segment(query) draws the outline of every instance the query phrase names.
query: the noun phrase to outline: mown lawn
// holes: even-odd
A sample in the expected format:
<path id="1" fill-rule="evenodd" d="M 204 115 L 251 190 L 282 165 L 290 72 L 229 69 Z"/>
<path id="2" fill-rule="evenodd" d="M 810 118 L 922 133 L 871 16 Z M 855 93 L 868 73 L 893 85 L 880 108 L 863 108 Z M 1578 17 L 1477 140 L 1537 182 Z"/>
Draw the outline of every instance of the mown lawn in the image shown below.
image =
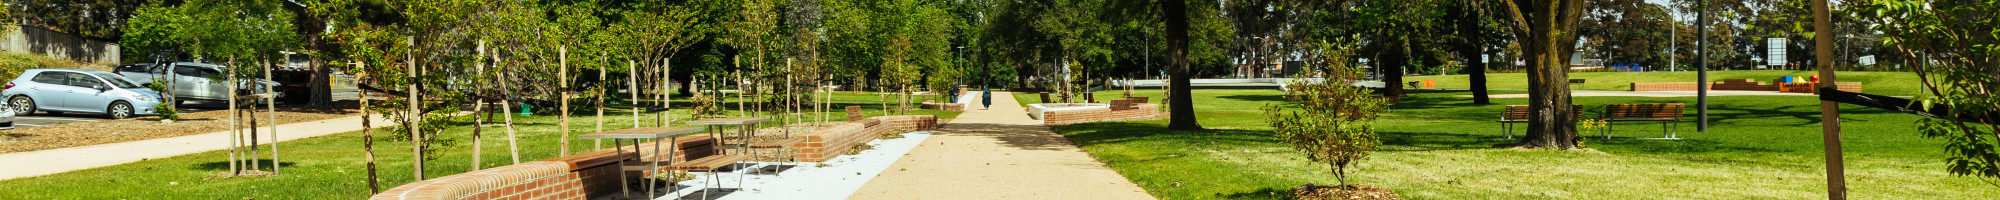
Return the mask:
<path id="1" fill-rule="evenodd" d="M 1577 88 L 1581 90 L 1601 90 L 1624 91 L 1630 90 L 1630 82 L 1696 82 L 1697 73 L 1692 71 L 1664 72 L 1654 72 L 1573 72 L 1568 75 L 1573 79 L 1586 79 L 1587 83 Z M 1900 72 L 1840 71 L 1837 78 L 1842 82 L 1863 82 L 1863 92 L 1875 94 L 1905 96 L 1918 94 L 1919 90 L 1918 79 L 1914 73 Z M 1763 70 L 1731 70 L 1729 71 L 1710 71 L 1708 75 L 1712 82 L 1721 82 L 1725 79 L 1753 79 L 1768 83 L 1783 76 L 1810 76 L 1817 75 L 1817 71 Z M 1488 73 L 1488 87 L 1492 89 L 1513 90 L 1525 90 L 1527 85 L 1525 73 Z M 1470 88 L 1468 75 L 1454 75 L 1434 76 L 1405 77 L 1405 81 L 1436 80 L 1438 88 L 1454 88 L 1459 89 Z"/>
<path id="2" fill-rule="evenodd" d="M 0 181 L 0 199 L 364 199 L 371 195 L 367 187 L 361 133 L 357 131 L 284 142 L 280 146 L 284 174 L 279 177 L 207 179 L 203 176 L 227 171 L 227 151 L 213 151 L 43 176 Z M 518 116 L 515 117 L 522 162 L 558 157 L 558 118 L 550 115 Z M 383 190 L 413 182 L 410 146 L 408 141 L 395 141 L 381 128 L 375 131 L 375 150 L 379 181 Z M 446 151 L 434 160 L 426 161 L 425 176 L 433 178 L 469 171 L 471 164 L 471 122 L 455 124 L 443 135 L 460 142 L 441 148 Z M 488 168 L 511 164 L 504 128 L 490 125 L 483 130 L 481 159 Z M 840 92 L 834 99 L 836 109 L 850 105 L 862 106 L 872 115 L 880 115 L 879 96 Z M 595 132 L 595 109 L 582 108 L 573 111 L 571 129 L 572 135 Z M 620 106 L 605 112 L 607 130 L 632 126 L 628 107 Z M 593 150 L 593 140 L 571 140 L 572 153 Z M 941 118 L 953 118 L 960 113 L 951 111 L 917 110 L 910 114 L 937 115 Z M 685 119 L 685 99 L 676 99 L 673 117 Z M 845 114 L 830 113 L 830 120 L 845 121 Z M 727 102 L 724 108 L 733 110 L 736 104 Z M 379 126 L 391 123 L 373 122 Z"/>
<path id="3" fill-rule="evenodd" d="M 1825 181 L 1818 101 L 1812 97 L 1712 97 L 1710 132 L 1694 133 L 1693 109 L 1677 129 L 1682 140 L 1636 140 L 1662 136 L 1659 123 L 1621 123 L 1610 141 L 1588 132 L 1585 144 L 1595 152 L 1498 149 L 1489 146 L 1515 142 L 1501 139 L 1501 128 L 1493 121 L 1506 104 L 1526 104 L 1523 98 L 1495 99 L 1492 105 L 1473 105 L 1464 91 L 1415 91 L 1378 121 L 1378 131 L 1385 146 L 1350 175 L 1352 182 L 1389 187 L 1412 199 L 1825 199 Z M 1284 199 L 1289 189 L 1307 183 L 1328 185 L 1336 183 L 1325 164 L 1306 163 L 1302 155 L 1275 140 L 1257 107 L 1283 102 L 1280 90 L 1195 90 L 1196 113 L 1207 131 L 1164 130 L 1165 120 L 1076 124 L 1052 128 L 1161 199 Z M 1945 171 L 1941 140 L 1920 137 L 1914 130 L 1915 116 L 1856 106 L 1843 106 L 1842 124 L 1849 192 L 1854 199 L 1981 199 L 2000 195 L 2000 188 L 1974 178 L 1953 176 Z M 1593 110 L 1585 114 L 1594 117 L 1604 103 L 1693 103 L 1694 98 L 1578 97 L 1575 102 Z M 1119 91 L 1102 91 L 1099 96 L 1117 96 Z M 1143 92 L 1138 94 L 1159 99 L 1157 92 Z"/>

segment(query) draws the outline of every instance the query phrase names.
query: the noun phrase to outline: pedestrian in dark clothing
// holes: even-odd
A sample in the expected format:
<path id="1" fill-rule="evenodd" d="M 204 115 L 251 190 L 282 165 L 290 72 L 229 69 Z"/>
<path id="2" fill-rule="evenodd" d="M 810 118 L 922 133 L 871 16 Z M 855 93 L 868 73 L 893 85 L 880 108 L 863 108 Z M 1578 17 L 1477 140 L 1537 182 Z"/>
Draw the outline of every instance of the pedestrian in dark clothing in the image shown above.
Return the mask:
<path id="1" fill-rule="evenodd" d="M 985 110 L 986 109 L 990 109 L 990 105 L 992 104 L 992 94 L 990 88 L 991 87 L 982 87 L 982 104 Z"/>

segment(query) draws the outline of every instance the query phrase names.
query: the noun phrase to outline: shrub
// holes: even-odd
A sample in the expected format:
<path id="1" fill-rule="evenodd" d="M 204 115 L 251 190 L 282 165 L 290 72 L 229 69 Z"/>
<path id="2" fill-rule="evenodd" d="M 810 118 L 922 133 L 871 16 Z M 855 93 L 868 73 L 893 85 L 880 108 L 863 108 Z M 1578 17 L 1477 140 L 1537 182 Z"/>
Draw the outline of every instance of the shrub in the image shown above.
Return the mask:
<path id="1" fill-rule="evenodd" d="M 1345 169 L 1366 158 L 1380 143 L 1372 128 L 1372 123 L 1383 109 L 1387 102 L 1371 95 L 1371 90 L 1348 85 L 1350 81 L 1360 80 L 1362 76 L 1360 69 L 1338 62 L 1325 62 L 1336 66 L 1319 66 L 1317 70 L 1328 76 L 1320 82 L 1297 80 L 1289 84 L 1286 99 L 1297 103 L 1298 111 L 1285 112 L 1286 105 L 1267 105 L 1263 109 L 1279 140 L 1306 154 L 1309 161 L 1327 164 L 1341 185 L 1347 185 Z M 1351 54 L 1350 47 L 1324 48 L 1328 61 L 1341 61 Z"/>

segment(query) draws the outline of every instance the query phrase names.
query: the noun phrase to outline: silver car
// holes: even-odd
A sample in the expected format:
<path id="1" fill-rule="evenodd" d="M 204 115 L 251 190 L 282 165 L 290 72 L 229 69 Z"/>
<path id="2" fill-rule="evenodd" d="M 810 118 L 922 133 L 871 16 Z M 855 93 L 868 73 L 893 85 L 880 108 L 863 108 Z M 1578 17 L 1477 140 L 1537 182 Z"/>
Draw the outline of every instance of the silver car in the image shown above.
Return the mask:
<path id="1" fill-rule="evenodd" d="M 160 94 L 122 77 L 108 72 L 77 69 L 30 69 L 25 71 L 17 78 L 5 84 L 4 90 L 0 90 L 0 97 L 6 97 L 8 104 L 17 115 L 30 115 L 38 111 L 59 114 L 64 112 L 101 113 L 113 119 L 126 118 L 138 115 L 155 115 L 153 107 L 161 103 Z"/>
<path id="2" fill-rule="evenodd" d="M 4 101 L 0 101 L 0 130 L 15 129 L 15 114 L 11 106 L 4 104 Z"/>
<path id="3" fill-rule="evenodd" d="M 172 90 L 178 103 L 183 100 L 226 101 L 229 95 L 226 81 L 214 80 L 207 78 L 228 71 L 229 67 L 205 63 L 179 62 L 164 67 L 147 64 L 136 64 L 117 67 L 116 71 L 117 75 L 125 77 L 139 84 L 149 84 L 158 81 L 165 81 L 161 84 L 172 83 L 168 88 Z M 257 81 L 243 81 L 254 84 L 238 84 L 239 91 L 248 91 L 258 94 L 266 93 L 266 85 L 276 85 L 276 82 L 258 79 Z M 259 103 L 263 103 L 263 99 L 259 99 Z M 279 98 L 283 97 L 281 92 Z"/>

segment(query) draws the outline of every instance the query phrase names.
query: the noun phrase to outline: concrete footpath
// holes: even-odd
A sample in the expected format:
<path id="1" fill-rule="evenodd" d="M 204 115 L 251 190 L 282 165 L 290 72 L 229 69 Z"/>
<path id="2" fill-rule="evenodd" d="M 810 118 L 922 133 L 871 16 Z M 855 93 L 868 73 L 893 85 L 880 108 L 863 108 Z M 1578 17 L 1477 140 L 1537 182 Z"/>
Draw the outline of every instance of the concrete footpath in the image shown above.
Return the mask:
<path id="1" fill-rule="evenodd" d="M 993 105 L 989 110 L 975 105 L 936 132 L 854 193 L 850 199 L 1155 199 L 1139 187 L 1035 120 L 1029 118 L 1024 109 L 1018 105 L 1010 93 L 994 92 Z"/>
<path id="2" fill-rule="evenodd" d="M 67 148 L 0 154 L 0 160 L 7 164 L 0 164 L 0 180 L 46 175 L 71 171 L 129 163 L 148 159 L 169 157 L 216 150 L 228 149 L 229 130 L 211 133 L 137 141 Z M 279 137 L 275 141 L 287 141 L 344 132 L 361 130 L 361 116 L 350 116 L 338 118 L 278 125 Z M 388 121 L 381 115 L 374 115 L 378 123 Z M 281 155 L 285 145 L 280 142 L 279 147 Z M 259 134 L 269 134 L 266 130 Z M 270 127 L 259 127 L 267 130 Z"/>

